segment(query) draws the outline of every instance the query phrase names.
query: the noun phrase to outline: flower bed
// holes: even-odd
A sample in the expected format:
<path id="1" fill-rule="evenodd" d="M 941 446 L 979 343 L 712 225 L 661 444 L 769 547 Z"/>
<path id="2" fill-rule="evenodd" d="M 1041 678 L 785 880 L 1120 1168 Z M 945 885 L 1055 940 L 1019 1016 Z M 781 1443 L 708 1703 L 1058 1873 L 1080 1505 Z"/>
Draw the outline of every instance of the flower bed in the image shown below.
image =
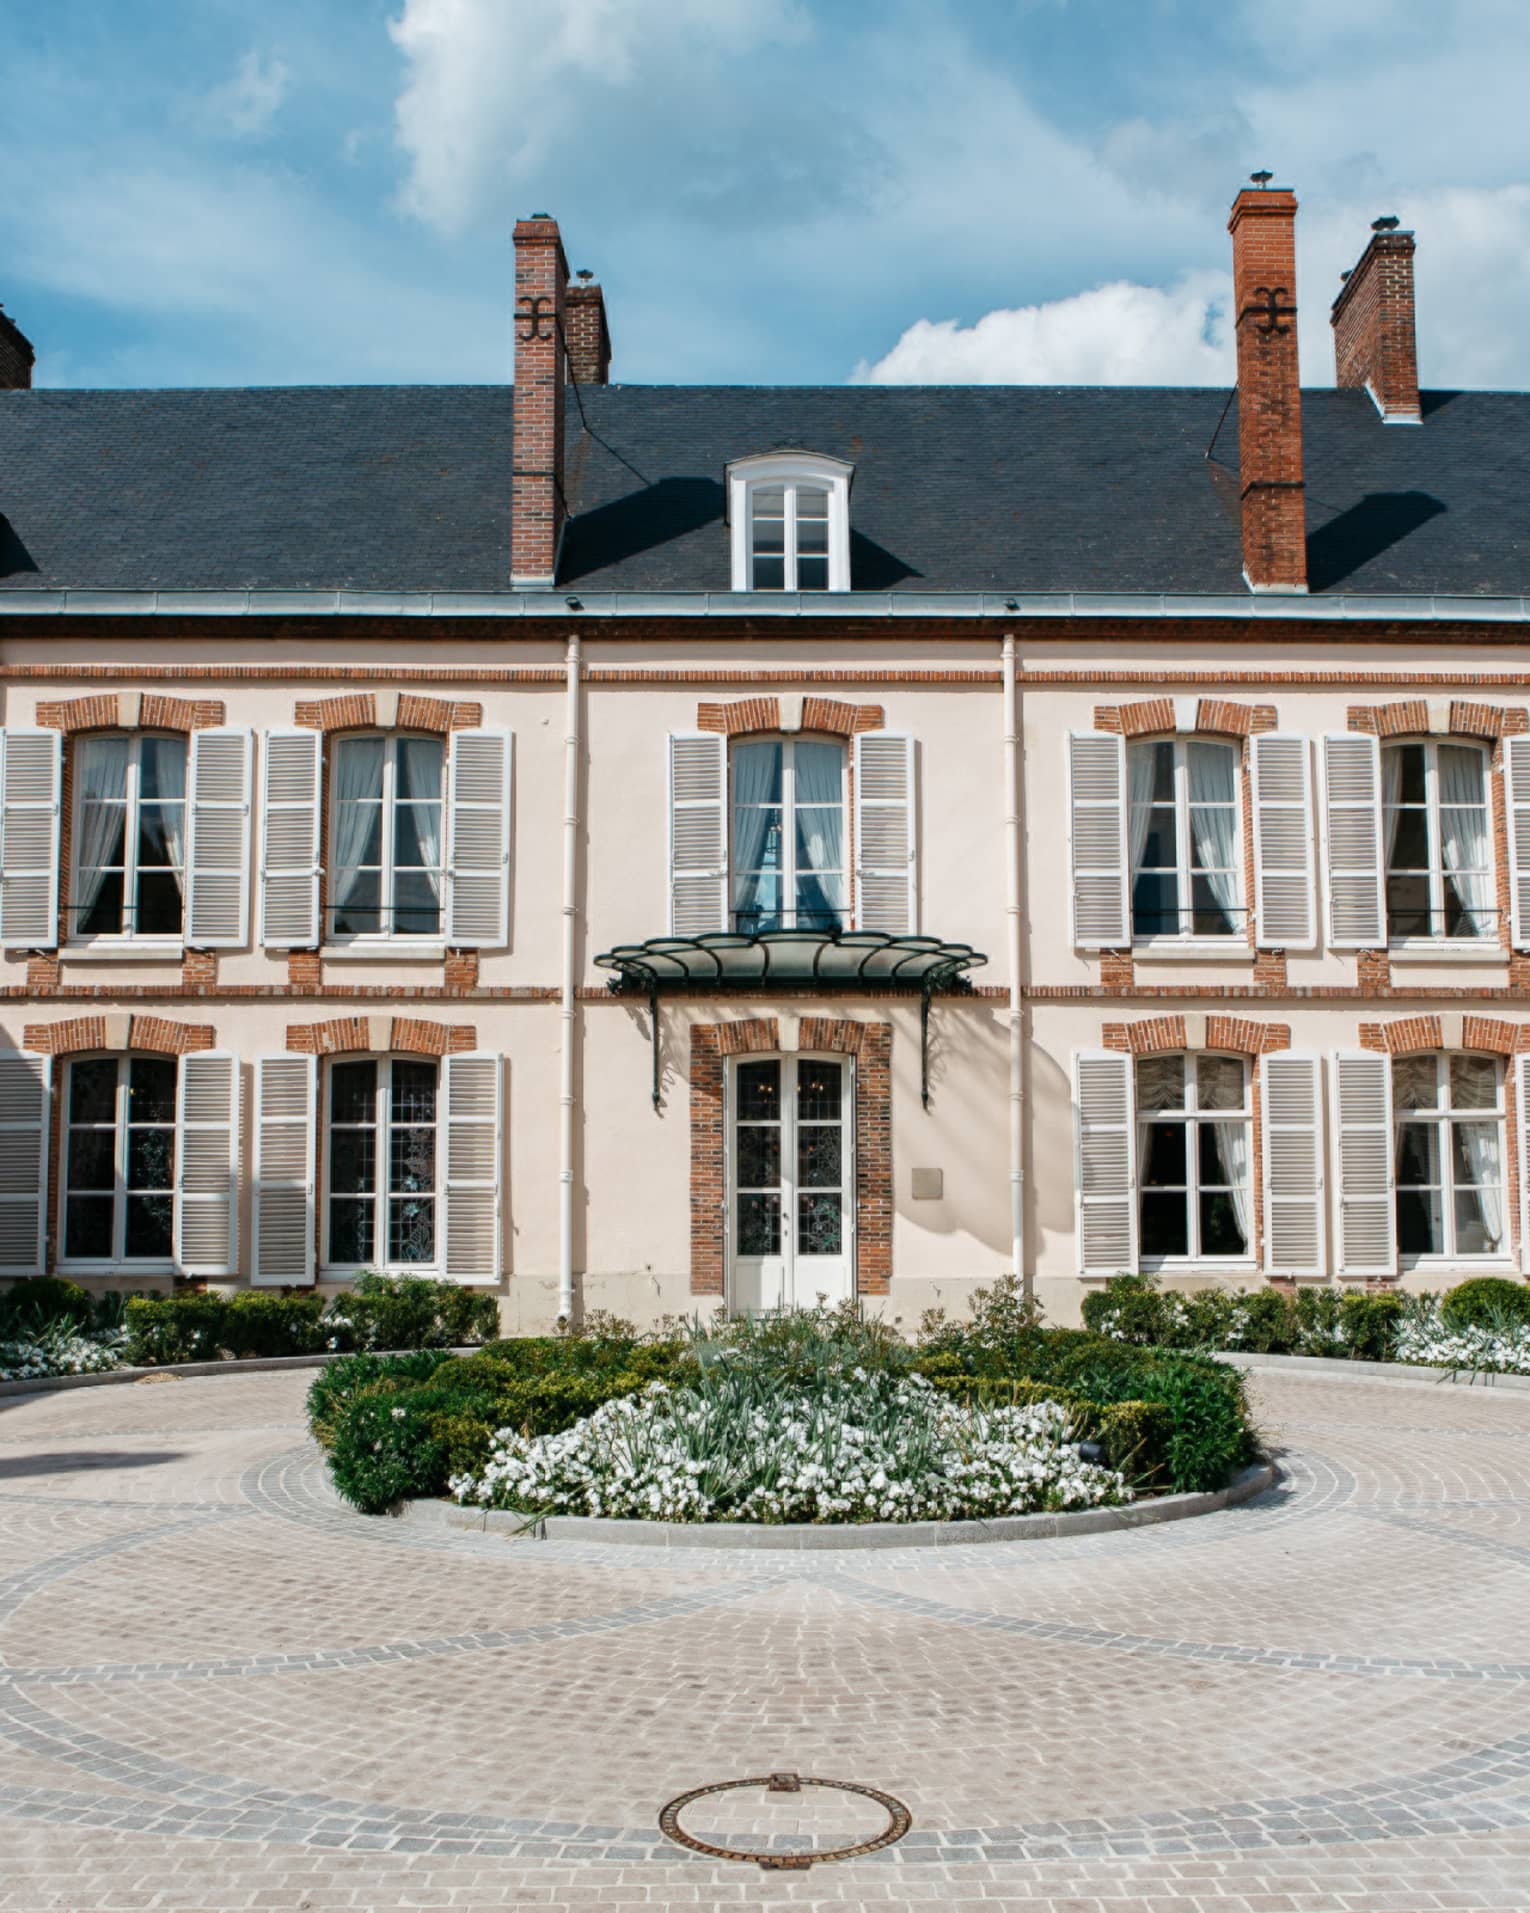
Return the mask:
<path id="1" fill-rule="evenodd" d="M 0 1381 L 15 1381 L 103 1372 L 122 1366 L 124 1338 L 120 1331 L 107 1330 L 95 1335 L 80 1332 L 67 1321 L 55 1321 L 0 1341 Z"/>

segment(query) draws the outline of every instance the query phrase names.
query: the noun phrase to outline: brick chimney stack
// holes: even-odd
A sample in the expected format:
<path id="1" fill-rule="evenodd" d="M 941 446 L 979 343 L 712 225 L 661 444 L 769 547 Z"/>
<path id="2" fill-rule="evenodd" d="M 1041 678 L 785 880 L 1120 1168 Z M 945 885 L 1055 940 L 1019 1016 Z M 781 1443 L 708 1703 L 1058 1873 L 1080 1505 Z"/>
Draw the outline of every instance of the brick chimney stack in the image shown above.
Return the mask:
<path id="1" fill-rule="evenodd" d="M 1244 575 L 1254 592 L 1302 592 L 1306 590 L 1306 535 L 1296 321 L 1295 238 L 1296 197 L 1287 189 L 1270 189 L 1266 172 L 1236 196 L 1229 222 L 1233 252 L 1239 422 L 1239 464 Z"/>
<path id="2" fill-rule="evenodd" d="M 1348 274 L 1331 311 L 1338 386 L 1367 390 L 1387 424 L 1422 424 L 1417 369 L 1413 259 L 1416 245 L 1412 231 L 1399 231 L 1395 216 L 1373 221 L 1372 236 L 1356 266 Z"/>
<path id="3" fill-rule="evenodd" d="M 609 381 L 611 346 L 602 287 L 588 272 L 581 272 L 567 288 L 567 343 L 571 378 L 580 385 L 606 385 Z"/>
<path id="4" fill-rule="evenodd" d="M 513 451 L 511 584 L 518 587 L 550 588 L 554 585 L 559 547 L 566 514 L 564 491 L 565 334 L 568 269 L 557 222 L 547 214 L 537 214 L 517 222 L 514 231 L 515 262 Z"/>
<path id="5" fill-rule="evenodd" d="M 31 343 L 9 317 L 0 308 L 0 390 L 15 390 L 30 389 L 35 355 Z"/>

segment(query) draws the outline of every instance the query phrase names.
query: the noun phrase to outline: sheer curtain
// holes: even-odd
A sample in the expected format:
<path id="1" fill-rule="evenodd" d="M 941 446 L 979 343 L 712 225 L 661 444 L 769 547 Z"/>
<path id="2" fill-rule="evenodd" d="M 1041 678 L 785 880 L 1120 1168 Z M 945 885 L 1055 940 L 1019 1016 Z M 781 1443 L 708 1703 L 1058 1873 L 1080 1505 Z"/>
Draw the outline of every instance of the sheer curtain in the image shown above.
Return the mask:
<path id="1" fill-rule="evenodd" d="M 771 825 L 780 823 L 780 744 L 760 742 L 736 745 L 732 753 L 734 906 L 735 916 L 750 916 L 760 911 L 761 879 Z M 780 921 L 774 908 L 763 913 L 767 921 Z M 779 841 L 774 874 L 780 875 Z"/>
<path id="2" fill-rule="evenodd" d="M 1401 748 L 1388 748 L 1381 751 L 1381 788 L 1383 812 L 1384 849 L 1383 861 L 1385 869 L 1390 870 L 1400 822 L 1398 803 L 1401 788 L 1403 764 Z"/>
<path id="3" fill-rule="evenodd" d="M 843 749 L 835 744 L 807 741 L 798 743 L 794 753 L 796 820 L 799 850 L 797 909 L 811 919 L 806 928 L 828 928 L 843 920 L 845 851 Z"/>
<path id="4" fill-rule="evenodd" d="M 125 794 L 129 744 L 127 738 L 107 736 L 81 739 L 77 751 L 76 772 L 79 800 L 80 839 L 76 856 L 76 930 L 89 918 L 106 877 L 104 866 L 111 862 L 125 829 Z"/>
<path id="5" fill-rule="evenodd" d="M 184 859 L 185 825 L 184 801 L 185 797 L 186 762 L 184 750 L 160 749 L 157 754 L 160 812 L 163 823 L 167 856 L 173 867 L 177 886 L 183 897 L 185 889 Z"/>
<path id="6" fill-rule="evenodd" d="M 1500 1150 L 1497 1125 L 1488 1123 L 1467 1123 L 1454 1126 L 1462 1164 L 1471 1183 L 1471 1193 L 1476 1197 L 1485 1238 L 1479 1253 L 1494 1253 L 1504 1247 Z M 1464 1252 L 1458 1240 L 1458 1252 Z"/>
<path id="7" fill-rule="evenodd" d="M 1471 937 L 1490 935 L 1492 899 L 1487 817 L 1484 797 L 1481 754 L 1475 750 L 1442 745 L 1437 753 L 1443 866 L 1455 889 Z"/>
<path id="8" fill-rule="evenodd" d="M 1249 1173 L 1249 1124 L 1245 1121 L 1219 1121 L 1212 1124 L 1223 1175 L 1230 1188 L 1230 1195 L 1239 1229 L 1243 1237 L 1245 1252 L 1252 1246 L 1251 1221 L 1251 1199 Z"/>
<path id="9" fill-rule="evenodd" d="M 1191 743 L 1187 753 L 1193 870 L 1206 882 L 1231 931 L 1236 927 L 1236 912 L 1239 905 L 1236 848 L 1236 806 L 1233 752 L 1220 745 L 1204 746 Z"/>
<path id="10" fill-rule="evenodd" d="M 1151 806 L 1154 783 L 1156 745 L 1150 744 L 1129 746 L 1127 752 L 1128 776 L 1130 877 L 1134 883 L 1140 870 L 1151 819 Z"/>
<path id="11" fill-rule="evenodd" d="M 335 890 L 333 907 L 337 916 L 354 900 L 363 880 L 359 870 L 373 825 L 380 820 L 379 804 L 382 796 L 384 741 L 380 738 L 342 739 L 335 753 Z"/>

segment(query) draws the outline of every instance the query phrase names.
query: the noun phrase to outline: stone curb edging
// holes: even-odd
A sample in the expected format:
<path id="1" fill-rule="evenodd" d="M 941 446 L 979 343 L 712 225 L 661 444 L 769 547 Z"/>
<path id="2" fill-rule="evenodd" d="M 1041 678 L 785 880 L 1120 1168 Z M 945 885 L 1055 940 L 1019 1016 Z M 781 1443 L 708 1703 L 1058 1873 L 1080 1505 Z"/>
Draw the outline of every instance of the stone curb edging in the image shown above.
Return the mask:
<path id="1" fill-rule="evenodd" d="M 1482 1373 L 1402 1363 L 1232 1351 L 1210 1351 L 1215 1360 L 1250 1371 L 1267 1370 L 1295 1375 L 1374 1382 L 1394 1386 L 1436 1386 L 1442 1384 L 1530 1392 L 1530 1376 L 1502 1373 Z"/>
<path id="2" fill-rule="evenodd" d="M 1268 1458 L 1246 1467 L 1226 1488 L 1213 1492 L 1172 1495 L 1125 1507 L 1091 1509 L 1070 1513 L 1002 1517 L 989 1521 L 841 1524 L 674 1523 L 593 1517 L 549 1516 L 534 1520 L 506 1510 L 478 1510 L 431 1498 L 405 1502 L 392 1518 L 413 1524 L 501 1534 L 507 1539 L 578 1540 L 653 1547 L 791 1551 L 852 1550 L 943 1546 L 1057 1538 L 1152 1526 L 1220 1511 L 1262 1492 L 1277 1480 L 1277 1468 Z"/>
<path id="3" fill-rule="evenodd" d="M 133 1383 L 156 1376 L 198 1377 L 320 1367 L 355 1351 L 328 1351 L 291 1357 L 247 1358 L 120 1368 L 86 1374 L 35 1378 L 0 1382 L 0 1398 L 72 1388 Z M 413 1350 L 362 1351 L 385 1357 L 420 1352 Z M 443 1352 L 461 1356 L 478 1352 L 473 1347 L 457 1347 Z"/>

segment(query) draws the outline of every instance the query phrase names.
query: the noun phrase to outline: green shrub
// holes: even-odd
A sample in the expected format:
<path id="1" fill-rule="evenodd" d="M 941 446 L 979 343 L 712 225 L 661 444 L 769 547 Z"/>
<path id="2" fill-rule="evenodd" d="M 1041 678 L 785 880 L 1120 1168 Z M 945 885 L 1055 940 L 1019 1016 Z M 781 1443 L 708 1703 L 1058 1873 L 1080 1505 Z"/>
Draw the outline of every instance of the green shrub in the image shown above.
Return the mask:
<path id="1" fill-rule="evenodd" d="M 87 1330 L 95 1323 L 95 1309 L 91 1295 L 81 1285 L 59 1277 L 42 1275 L 16 1281 L 0 1298 L 0 1339 L 65 1321 Z"/>
<path id="2" fill-rule="evenodd" d="M 1282 1292 L 1271 1286 L 1240 1295 L 1242 1322 L 1238 1346 L 1249 1351 L 1261 1353 L 1282 1353 L 1291 1350 L 1296 1334 L 1296 1319 L 1292 1304 Z"/>
<path id="3" fill-rule="evenodd" d="M 1085 1327 L 1096 1333 L 1104 1333 L 1108 1327 L 1113 1337 L 1146 1347 L 1164 1345 L 1170 1333 L 1171 1303 L 1154 1279 L 1135 1274 L 1121 1274 L 1109 1280 L 1104 1288 L 1091 1291 L 1083 1298 L 1082 1311 Z"/>
<path id="4" fill-rule="evenodd" d="M 431 1410 L 436 1404 L 428 1383 L 412 1388 L 392 1378 L 373 1383 L 348 1402 L 335 1419 L 329 1456 L 330 1469 L 337 1491 L 365 1514 L 385 1513 L 404 1499 L 442 1493 L 448 1472 L 446 1448 L 433 1432 Z"/>
<path id="5" fill-rule="evenodd" d="M 1344 1292 L 1324 1286 L 1298 1288 L 1293 1303 L 1295 1322 L 1295 1352 L 1309 1356 L 1337 1358 L 1350 1356 L 1351 1352 L 1346 1336 L 1343 1316 Z"/>
<path id="6" fill-rule="evenodd" d="M 420 1276 L 390 1277 L 366 1270 L 356 1276 L 349 1292 L 333 1301 L 328 1319 L 338 1345 L 365 1351 L 455 1347 L 482 1343 L 498 1334 L 498 1301 L 494 1291 L 462 1287 L 455 1283 Z"/>
<path id="7" fill-rule="evenodd" d="M 1134 1488 L 1157 1488 L 1168 1478 L 1174 1429 L 1172 1408 L 1162 1402 L 1129 1400 L 1112 1403 L 1097 1411 L 1097 1431 L 1094 1437 L 1101 1443 L 1105 1464 L 1121 1473 Z"/>
<path id="8" fill-rule="evenodd" d="M 128 1361 L 141 1365 L 243 1358 L 291 1356 L 316 1352 L 326 1345 L 323 1298 L 311 1291 L 292 1295 L 245 1290 L 231 1295 L 191 1292 L 162 1297 L 130 1297 L 124 1310 Z"/>
<path id="9" fill-rule="evenodd" d="M 1444 1326 L 1453 1333 L 1472 1328 L 1496 1329 L 1530 1324 L 1530 1284 L 1500 1277 L 1479 1277 L 1465 1281 L 1447 1292 L 1441 1303 L 1441 1315 Z"/>
<path id="10" fill-rule="evenodd" d="M 1391 1358 L 1397 1330 L 1405 1313 L 1406 1303 L 1403 1296 L 1394 1292 L 1371 1294 L 1360 1291 L 1348 1291 L 1343 1295 L 1340 1307 L 1341 1326 L 1349 1354 L 1353 1359 L 1383 1361 Z"/>
<path id="11" fill-rule="evenodd" d="M 378 1381 L 395 1378 L 412 1382 L 428 1380 L 443 1363 L 456 1360 L 449 1352 L 431 1350 L 384 1356 L 362 1353 L 341 1356 L 322 1366 L 309 1390 L 306 1405 L 309 1429 L 322 1446 L 329 1447 L 336 1417 L 351 1400 Z"/>

